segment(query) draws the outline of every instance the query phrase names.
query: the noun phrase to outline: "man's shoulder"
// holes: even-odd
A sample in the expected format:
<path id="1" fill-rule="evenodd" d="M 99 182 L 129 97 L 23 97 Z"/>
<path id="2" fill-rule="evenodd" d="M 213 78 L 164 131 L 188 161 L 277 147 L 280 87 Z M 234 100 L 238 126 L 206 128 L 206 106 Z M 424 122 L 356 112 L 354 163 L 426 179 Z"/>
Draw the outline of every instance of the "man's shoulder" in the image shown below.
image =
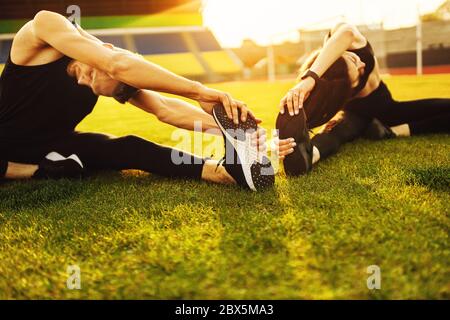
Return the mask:
<path id="1" fill-rule="evenodd" d="M 58 54 L 57 50 L 52 50 L 50 46 L 37 37 L 34 31 L 34 20 L 30 20 L 18 31 L 13 40 L 10 55 L 12 61 L 17 64 L 22 65 L 29 65 L 40 64 L 52 61 Z M 47 59 L 43 56 L 48 56 L 48 59 Z"/>

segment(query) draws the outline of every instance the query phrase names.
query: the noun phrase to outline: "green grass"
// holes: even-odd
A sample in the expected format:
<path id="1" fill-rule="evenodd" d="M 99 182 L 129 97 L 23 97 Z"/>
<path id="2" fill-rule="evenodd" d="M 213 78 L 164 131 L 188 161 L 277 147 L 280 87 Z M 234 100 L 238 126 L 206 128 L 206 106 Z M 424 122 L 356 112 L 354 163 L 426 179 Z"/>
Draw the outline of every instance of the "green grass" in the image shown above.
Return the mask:
<path id="1" fill-rule="evenodd" d="M 165 298 L 249 298 L 253 299 L 344 298 L 355 299 L 450 298 L 449 207 L 450 137 L 446 134 L 376 142 L 360 140 L 343 147 L 339 154 L 323 162 L 308 176 L 289 180 L 279 174 L 274 190 L 263 193 L 251 193 L 234 188 L 189 181 L 174 181 L 134 171 L 101 174 L 82 181 L 15 182 L 0 185 L 0 298 L 108 298 L 160 299 Z M 102 99 L 93 113 L 80 125 L 80 129 L 121 134 L 137 134 L 161 143 L 175 144 L 169 140 L 173 127 L 159 124 L 150 116 L 128 106 L 122 106 L 109 99 Z M 215 85 L 246 101 L 263 119 L 267 128 L 273 128 L 277 102 L 293 82 L 282 81 L 271 84 L 265 82 L 227 83 Z M 436 96 L 449 97 L 450 76 L 398 77 L 386 79 L 398 99 L 407 99 Z M 66 289 L 67 265 L 80 265 L 83 289 L 74 291 Z M 366 268 L 371 265 L 380 265 L 382 278 L 381 290 L 369 291 L 366 286 Z"/>

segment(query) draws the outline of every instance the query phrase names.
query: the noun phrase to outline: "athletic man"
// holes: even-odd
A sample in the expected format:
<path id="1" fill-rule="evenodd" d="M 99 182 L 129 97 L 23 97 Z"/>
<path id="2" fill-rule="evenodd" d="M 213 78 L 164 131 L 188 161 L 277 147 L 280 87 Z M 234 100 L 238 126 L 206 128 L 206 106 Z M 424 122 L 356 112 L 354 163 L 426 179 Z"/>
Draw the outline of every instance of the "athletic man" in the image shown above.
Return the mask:
<path id="1" fill-rule="evenodd" d="M 218 183 L 237 183 L 246 188 L 257 190 L 273 183 L 273 171 L 268 161 L 258 154 L 257 144 L 264 145 L 264 135 L 258 138 L 257 125 L 260 121 L 253 116 L 244 103 L 234 99 L 228 94 L 181 77 L 145 60 L 140 56 L 104 43 L 71 23 L 64 16 L 48 11 L 42 11 L 20 29 L 13 41 L 11 51 L 0 80 L 0 160 L 0 178 L 3 173 L 7 178 L 77 176 L 81 173 L 104 169 L 118 170 L 127 169 L 138 169 L 169 177 L 200 179 Z M 203 131 L 220 127 L 226 140 L 226 153 L 235 155 L 219 162 L 205 159 L 153 143 L 136 136 L 113 137 L 105 134 L 77 132 L 75 128 L 94 108 L 99 95 L 114 97 L 121 102 L 128 101 L 137 107 L 155 115 L 161 121 L 183 129 L 194 130 L 194 121 L 201 121 Z M 201 105 L 201 109 L 181 100 L 162 96 L 156 91 L 170 93 L 195 100 Z M 225 131 L 232 129 L 252 129 L 252 135 L 247 130 L 244 135 L 231 135 Z M 174 164 L 173 154 L 188 160 L 181 164 Z M 215 119 L 211 116 L 216 105 Z M 222 111 L 227 119 L 220 117 Z"/>

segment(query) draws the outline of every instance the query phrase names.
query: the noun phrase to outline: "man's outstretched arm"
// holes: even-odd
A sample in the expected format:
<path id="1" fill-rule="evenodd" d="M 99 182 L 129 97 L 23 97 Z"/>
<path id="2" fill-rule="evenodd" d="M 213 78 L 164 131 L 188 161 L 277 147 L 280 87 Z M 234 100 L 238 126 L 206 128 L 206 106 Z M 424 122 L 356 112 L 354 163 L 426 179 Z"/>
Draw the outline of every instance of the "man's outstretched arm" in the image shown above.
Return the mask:
<path id="1" fill-rule="evenodd" d="M 141 90 L 128 101 L 133 105 L 149 113 L 153 114 L 161 121 L 179 128 L 190 130 L 194 130 L 194 126 L 195 122 L 200 122 L 202 131 L 210 133 L 221 134 L 212 116 L 201 109 L 185 101 L 178 99 L 164 96 L 156 92 L 148 90 Z"/>
<path id="2" fill-rule="evenodd" d="M 190 80 L 175 74 L 134 54 L 124 51 L 110 50 L 97 41 L 84 36 L 62 15 L 48 11 L 41 11 L 34 17 L 32 29 L 37 42 L 43 47 L 48 45 L 65 55 L 103 71 L 107 73 L 113 78 L 137 88 L 165 92 L 182 96 L 202 102 L 219 102 L 223 104 L 228 116 L 237 123 L 241 120 L 245 121 L 247 116 L 247 107 L 242 103 L 235 100 L 227 93 L 206 87 L 198 82 Z M 238 116 L 238 109 L 243 110 L 240 120 Z M 204 110 L 210 114 L 213 109 L 208 107 Z"/>

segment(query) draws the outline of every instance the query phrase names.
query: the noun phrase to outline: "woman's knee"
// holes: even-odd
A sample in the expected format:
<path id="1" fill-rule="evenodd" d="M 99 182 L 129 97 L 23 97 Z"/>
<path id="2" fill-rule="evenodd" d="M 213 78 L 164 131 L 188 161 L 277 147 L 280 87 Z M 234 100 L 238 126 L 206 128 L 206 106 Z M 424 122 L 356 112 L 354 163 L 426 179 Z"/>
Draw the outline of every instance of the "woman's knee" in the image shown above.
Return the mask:
<path id="1" fill-rule="evenodd" d="M 342 143 L 350 142 L 359 137 L 363 133 L 369 122 L 369 120 L 355 114 L 351 113 L 346 113 L 342 119 L 336 124 L 332 130 L 333 134 L 337 136 Z"/>
<path id="2" fill-rule="evenodd" d="M 328 133 L 319 133 L 312 138 L 312 144 L 318 149 L 320 153 L 321 159 L 323 159 L 331 155 L 336 153 L 339 149 L 341 144 L 340 141 Z"/>

